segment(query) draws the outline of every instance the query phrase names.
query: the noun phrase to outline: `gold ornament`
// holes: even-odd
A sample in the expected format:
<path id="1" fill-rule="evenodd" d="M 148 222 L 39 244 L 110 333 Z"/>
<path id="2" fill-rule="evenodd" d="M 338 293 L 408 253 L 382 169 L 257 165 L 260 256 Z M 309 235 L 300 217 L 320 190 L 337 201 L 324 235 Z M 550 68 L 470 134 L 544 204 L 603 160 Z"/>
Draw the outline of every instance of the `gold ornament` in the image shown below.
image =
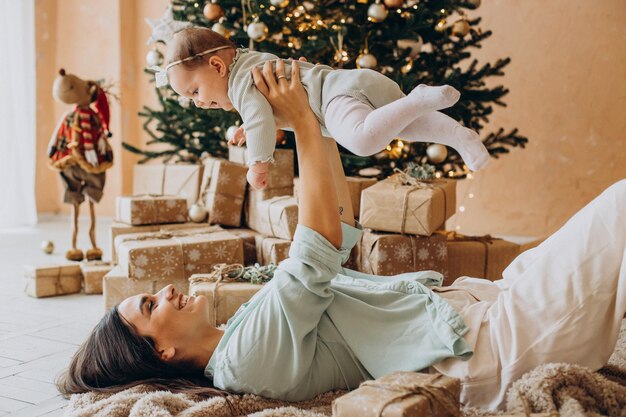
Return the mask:
<path id="1" fill-rule="evenodd" d="M 377 2 L 371 5 L 368 9 L 368 15 L 370 19 L 374 22 L 381 22 L 387 18 L 388 12 L 387 8 L 378 0 Z"/>
<path id="2" fill-rule="evenodd" d="M 452 26 L 452 33 L 453 35 L 461 38 L 465 36 L 469 33 L 470 29 L 470 26 L 467 20 L 468 19 L 458 19 Z"/>
<path id="3" fill-rule="evenodd" d="M 52 254 L 54 251 L 54 244 L 52 241 L 48 240 L 45 240 L 41 242 L 41 248 L 44 253 L 48 254 Z"/>
<path id="4" fill-rule="evenodd" d="M 408 63 L 401 67 L 401 72 L 404 76 L 405 75 L 410 72 L 413 68 L 413 60 L 409 59 L 408 58 Z"/>
<path id="5" fill-rule="evenodd" d="M 444 145 L 438 144 L 432 144 L 427 147 L 426 153 L 429 159 L 432 163 L 438 164 L 446 160 L 447 156 L 447 149 Z"/>
<path id="6" fill-rule="evenodd" d="M 228 29 L 223 23 L 224 19 L 222 18 L 220 21 L 214 24 L 211 29 L 215 32 L 227 38 L 231 37 L 231 33 Z"/>
<path id="7" fill-rule="evenodd" d="M 435 27 L 435 30 L 439 32 L 443 32 L 446 30 L 446 26 L 447 22 L 446 19 L 443 19 L 439 20 Z"/>
<path id="8" fill-rule="evenodd" d="M 404 0 L 384 0 L 384 3 L 386 7 L 391 8 L 399 8 L 403 6 L 404 2 Z"/>
<path id="9" fill-rule="evenodd" d="M 369 53 L 367 49 L 357 57 L 356 64 L 357 68 L 361 69 L 363 68 L 368 69 L 372 69 L 376 68 L 377 64 L 377 58 L 373 55 Z"/>
<path id="10" fill-rule="evenodd" d="M 291 0 L 270 0 L 270 3 L 274 6 L 281 8 L 284 8 L 288 6 L 290 1 Z"/>
<path id="11" fill-rule="evenodd" d="M 247 33 L 250 38 L 255 41 L 260 42 L 267 38 L 269 30 L 266 24 L 262 22 L 257 19 L 249 25 L 247 29 Z"/>
<path id="12" fill-rule="evenodd" d="M 209 20 L 217 20 L 222 17 L 224 16 L 224 12 L 222 8 L 219 4 L 214 2 L 211 2 L 206 4 L 203 10 L 203 13 L 205 17 Z"/>
<path id="13" fill-rule="evenodd" d="M 194 222 L 199 223 L 203 222 L 206 218 L 208 213 L 207 212 L 203 205 L 196 203 L 190 207 L 188 214 L 190 219 L 190 220 Z"/>

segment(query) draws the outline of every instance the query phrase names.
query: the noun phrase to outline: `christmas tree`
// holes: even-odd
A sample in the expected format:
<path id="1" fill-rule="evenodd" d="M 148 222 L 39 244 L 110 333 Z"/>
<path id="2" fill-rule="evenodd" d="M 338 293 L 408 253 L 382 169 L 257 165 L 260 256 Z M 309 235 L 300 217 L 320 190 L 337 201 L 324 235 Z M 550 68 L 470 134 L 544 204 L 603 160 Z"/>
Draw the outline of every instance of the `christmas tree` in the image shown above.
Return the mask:
<path id="1" fill-rule="evenodd" d="M 499 59 L 494 63 L 479 65 L 477 60 L 467 61 L 471 56 L 469 49 L 478 47 L 493 33 L 479 29 L 480 18 L 470 19 L 465 11 L 479 7 L 480 0 L 352 0 L 295 1 L 291 0 L 213 0 L 208 3 L 185 0 L 174 0 L 161 20 L 148 20 L 154 30 L 150 42 L 163 43 L 171 33 L 190 24 L 209 27 L 240 45 L 284 57 L 305 57 L 311 62 L 327 64 L 337 68 L 367 68 L 379 71 L 397 82 L 406 94 L 419 84 L 438 85 L 448 84 L 461 91 L 461 98 L 457 104 L 443 112 L 480 133 L 491 155 L 496 158 L 513 147 L 523 147 L 527 141 L 515 128 L 507 132 L 502 128 L 486 135 L 482 131 L 495 105 L 506 106 L 502 99 L 509 91 L 503 86 L 486 87 L 486 79 L 504 75 L 503 70 L 510 62 L 509 58 Z M 143 126 L 153 139 L 147 144 L 160 143 L 169 145 L 157 151 L 141 150 L 125 144 L 127 149 L 143 155 L 145 160 L 157 157 L 197 162 L 205 153 L 220 157 L 227 153 L 226 138 L 230 127 L 240 122 L 237 114 L 218 110 L 208 111 L 196 108 L 168 87 L 156 89 L 162 109 L 144 108 L 140 115 L 147 119 Z M 354 175 L 369 167 L 369 173 L 387 175 L 395 168 L 403 168 L 409 164 L 434 164 L 439 175 L 462 177 L 468 172 L 457 152 L 442 145 L 423 143 L 406 143 L 399 139 L 393 139 L 384 151 L 370 157 L 359 157 L 342 148 L 342 157 L 347 174 Z M 163 57 L 156 47 L 147 57 L 148 65 L 161 64 Z M 294 147 L 293 139 L 288 135 L 280 142 L 279 147 Z"/>

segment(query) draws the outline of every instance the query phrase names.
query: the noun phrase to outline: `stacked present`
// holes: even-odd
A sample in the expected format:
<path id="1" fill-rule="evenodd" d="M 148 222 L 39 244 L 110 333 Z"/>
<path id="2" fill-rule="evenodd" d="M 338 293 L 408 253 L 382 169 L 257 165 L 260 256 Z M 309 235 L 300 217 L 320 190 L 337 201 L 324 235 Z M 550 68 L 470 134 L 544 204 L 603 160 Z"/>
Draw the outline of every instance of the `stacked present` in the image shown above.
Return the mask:
<path id="1" fill-rule="evenodd" d="M 38 298 L 79 293 L 82 289 L 85 294 L 102 294 L 103 277 L 113 268 L 112 263 L 100 261 L 85 261 L 78 263 L 64 263 L 53 265 L 34 266 L 30 265 L 25 265 L 25 274 L 26 282 L 25 291 L 27 295 Z"/>

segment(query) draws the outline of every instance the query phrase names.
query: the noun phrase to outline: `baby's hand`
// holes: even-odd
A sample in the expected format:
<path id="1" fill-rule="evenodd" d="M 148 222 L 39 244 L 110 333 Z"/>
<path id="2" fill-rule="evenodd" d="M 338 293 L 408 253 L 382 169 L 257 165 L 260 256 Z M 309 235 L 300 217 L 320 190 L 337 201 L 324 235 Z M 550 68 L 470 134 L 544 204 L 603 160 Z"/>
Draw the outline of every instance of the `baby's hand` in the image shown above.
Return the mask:
<path id="1" fill-rule="evenodd" d="M 243 124 L 242 126 L 241 126 L 237 129 L 232 138 L 229 138 L 228 143 L 229 145 L 233 145 L 237 144 L 237 146 L 241 146 L 245 143 L 246 139 L 246 135 Z"/>
<path id="2" fill-rule="evenodd" d="M 247 179 L 249 183 L 254 189 L 259 190 L 263 189 L 267 187 L 269 172 L 269 162 L 258 162 L 250 167 L 247 174 Z"/>

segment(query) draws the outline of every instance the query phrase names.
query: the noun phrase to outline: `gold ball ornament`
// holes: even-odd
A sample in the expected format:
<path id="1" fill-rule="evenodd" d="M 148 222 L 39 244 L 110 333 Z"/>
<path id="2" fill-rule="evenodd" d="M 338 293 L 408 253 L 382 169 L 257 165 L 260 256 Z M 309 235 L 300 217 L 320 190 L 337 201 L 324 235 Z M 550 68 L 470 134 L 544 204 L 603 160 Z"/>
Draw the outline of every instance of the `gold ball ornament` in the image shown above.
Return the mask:
<path id="1" fill-rule="evenodd" d="M 447 22 L 446 19 L 442 19 L 440 20 L 439 20 L 435 27 L 435 30 L 438 32 L 444 32 L 446 29 Z"/>
<path id="2" fill-rule="evenodd" d="M 45 240 L 41 242 L 41 248 L 44 253 L 48 254 L 48 255 L 53 253 L 54 251 L 54 244 L 52 241 L 48 240 Z"/>
<path id="3" fill-rule="evenodd" d="M 217 3 L 213 2 L 208 2 L 205 6 L 203 10 L 203 13 L 205 17 L 209 20 L 217 20 L 222 17 L 224 16 L 224 12 L 221 6 Z"/>
<path id="4" fill-rule="evenodd" d="M 444 145 L 438 144 L 432 144 L 427 147 L 426 153 L 429 160 L 433 163 L 437 164 L 442 162 L 446 160 L 447 156 L 447 149 Z"/>
<path id="5" fill-rule="evenodd" d="M 404 0 L 384 0 L 384 5 L 389 8 L 399 8 L 403 6 L 404 2 Z"/>
<path id="6" fill-rule="evenodd" d="M 452 26 L 452 33 L 454 36 L 461 37 L 461 38 L 465 36 L 469 33 L 470 29 L 470 25 L 466 19 L 460 19 L 455 22 Z"/>
<path id="7" fill-rule="evenodd" d="M 269 30 L 267 26 L 264 22 L 259 21 L 255 21 L 248 25 L 247 33 L 250 38 L 255 41 L 260 42 L 267 38 Z"/>
<path id="8" fill-rule="evenodd" d="M 206 218 L 208 213 L 207 212 L 203 205 L 196 203 L 190 207 L 190 208 L 188 213 L 189 217 L 192 222 L 200 223 L 204 221 Z"/>
<path id="9" fill-rule="evenodd" d="M 220 22 L 215 23 L 211 28 L 213 31 L 227 38 L 229 38 L 231 34 L 227 27 L 220 21 Z"/>
<path id="10" fill-rule="evenodd" d="M 276 6 L 274 7 L 284 8 L 288 6 L 290 1 L 291 0 L 270 0 L 271 5 Z"/>
<path id="11" fill-rule="evenodd" d="M 356 64 L 357 68 L 361 69 L 363 68 L 368 69 L 372 69 L 376 68 L 377 64 L 377 58 L 373 55 L 367 51 L 363 51 L 365 52 L 357 57 Z"/>
<path id="12" fill-rule="evenodd" d="M 380 22 L 385 20 L 388 14 L 388 11 L 384 4 L 378 2 L 369 6 L 368 11 L 368 15 L 371 20 L 375 22 Z"/>
<path id="13" fill-rule="evenodd" d="M 146 62 L 148 66 L 148 67 L 155 66 L 160 66 L 162 65 L 164 61 L 164 57 L 163 55 L 158 49 L 154 48 L 147 53 L 146 58 Z"/>

